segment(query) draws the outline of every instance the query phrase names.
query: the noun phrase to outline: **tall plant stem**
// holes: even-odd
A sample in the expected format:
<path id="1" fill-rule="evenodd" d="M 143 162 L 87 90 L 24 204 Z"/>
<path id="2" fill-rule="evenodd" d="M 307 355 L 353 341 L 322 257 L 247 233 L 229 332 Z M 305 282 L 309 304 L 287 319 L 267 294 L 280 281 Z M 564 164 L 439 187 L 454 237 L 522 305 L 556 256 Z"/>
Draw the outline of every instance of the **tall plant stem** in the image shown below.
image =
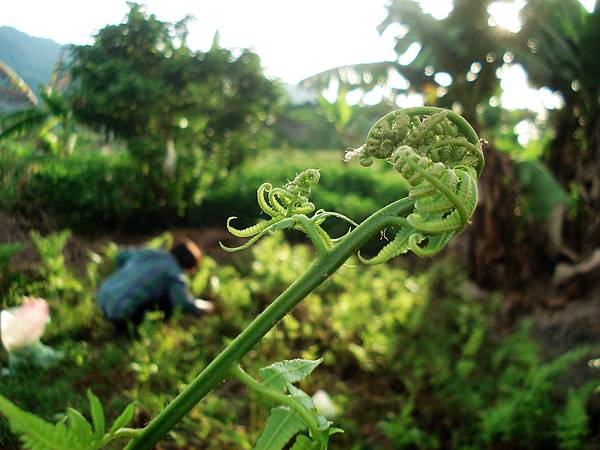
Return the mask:
<path id="1" fill-rule="evenodd" d="M 231 370 L 262 338 L 272 328 L 305 297 L 339 268 L 348 258 L 359 250 L 371 237 L 376 236 L 383 229 L 392 224 L 394 218 L 409 213 L 413 207 L 413 199 L 403 198 L 377 211 L 350 233 L 333 248 L 318 256 L 308 269 L 258 316 L 157 416 L 126 446 L 126 450 L 149 450 L 182 419 L 184 415 L 221 382 L 230 375 Z"/>

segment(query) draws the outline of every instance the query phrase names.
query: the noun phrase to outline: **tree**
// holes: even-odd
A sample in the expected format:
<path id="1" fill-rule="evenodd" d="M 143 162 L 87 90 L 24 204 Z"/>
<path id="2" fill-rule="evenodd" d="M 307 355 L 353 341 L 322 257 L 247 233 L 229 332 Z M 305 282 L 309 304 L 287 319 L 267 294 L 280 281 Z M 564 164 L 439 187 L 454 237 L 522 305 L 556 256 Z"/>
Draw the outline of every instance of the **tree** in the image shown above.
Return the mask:
<path id="1" fill-rule="evenodd" d="M 122 23 L 107 26 L 98 32 L 92 45 L 72 47 L 73 59 L 69 67 L 74 81 L 69 94 L 77 119 L 126 139 L 129 153 L 137 162 L 152 198 L 159 205 L 174 207 L 177 214 L 182 217 L 189 206 L 200 203 L 209 186 L 266 143 L 263 125 L 270 120 L 279 97 L 278 87 L 264 76 L 258 56 L 247 49 L 237 54 L 220 47 L 218 32 L 208 52 L 192 51 L 187 45 L 187 25 L 192 17 L 188 16 L 175 24 L 160 21 L 140 4 L 128 3 L 130 10 Z"/>
<path id="2" fill-rule="evenodd" d="M 130 10 L 123 23 L 106 27 L 98 32 L 93 45 L 73 47 L 74 58 L 70 68 L 75 83 L 70 95 L 77 117 L 86 123 L 113 131 L 128 141 L 130 152 L 142 159 L 156 162 L 164 157 L 167 142 L 173 140 L 178 147 L 199 149 L 206 156 L 222 150 L 227 155 L 226 166 L 235 165 L 253 146 L 262 124 L 268 119 L 277 98 L 277 89 L 262 73 L 259 57 L 245 49 L 238 57 L 228 50 L 220 48 L 217 34 L 211 49 L 205 53 L 191 51 L 186 44 L 188 16 L 175 24 L 160 21 L 154 15 L 146 13 L 142 5 L 129 2 Z"/>
<path id="3" fill-rule="evenodd" d="M 23 104 L 31 106 L 35 106 L 38 104 L 38 100 L 31 88 L 9 65 L 1 61 L 0 62 L 0 99 L 15 104 Z"/>
<path id="4" fill-rule="evenodd" d="M 476 280 L 485 285 L 517 286 L 523 281 L 550 275 L 561 253 L 582 259 L 600 244 L 600 130 L 598 94 L 600 90 L 598 50 L 600 46 L 600 15 L 597 8 L 590 15 L 577 0 L 529 0 L 521 10 L 522 28 L 517 34 L 490 25 L 489 7 L 493 0 L 455 0 L 453 9 L 445 19 L 437 20 L 424 12 L 415 0 L 392 0 L 388 7 L 388 15 L 379 27 L 381 33 L 393 25 L 402 25 L 395 48 L 400 58 L 409 48 L 418 48 L 417 56 L 407 65 L 394 61 L 336 68 L 305 80 L 305 84 L 324 88 L 333 80 L 350 89 L 369 89 L 398 75 L 405 79 L 405 85 L 391 90 L 392 100 L 399 94 L 414 91 L 423 93 L 426 104 L 457 108 L 490 143 L 486 158 L 487 168 L 480 181 L 483 203 L 463 247 Z M 541 164 L 526 161 L 516 164 L 506 155 L 493 150 L 494 138 L 500 125 L 504 125 L 507 115 L 499 108 L 490 106 L 490 100 L 501 92 L 496 71 L 502 64 L 513 62 L 522 64 L 535 85 L 560 93 L 565 101 L 565 107 L 551 114 L 556 136 L 548 145 L 543 160 L 550 167 L 551 173 Z M 528 216 L 520 216 L 524 205 L 531 201 L 548 204 L 549 198 L 566 199 L 552 173 L 576 201 L 574 210 L 566 217 L 554 219 L 552 227 L 564 220 L 566 225 L 562 235 L 568 246 L 561 245 L 560 232 L 547 235 L 557 237 L 549 240 L 539 230 L 541 224 Z M 533 175 L 546 188 L 527 191 Z M 555 192 L 551 195 L 543 190 L 551 185 Z M 509 114 L 509 121 L 516 117 Z"/>
<path id="5" fill-rule="evenodd" d="M 320 88 L 326 87 L 333 79 L 349 90 L 358 89 L 369 89 L 387 82 L 393 77 L 399 76 L 407 81 L 404 85 L 391 89 L 391 100 L 395 100 L 398 95 L 413 92 L 425 93 L 425 103 L 447 107 L 459 107 L 470 122 L 480 126 L 475 110 L 477 105 L 488 100 L 498 90 L 499 82 L 495 71 L 503 64 L 502 57 L 506 50 L 501 38 L 507 33 L 489 26 L 487 8 L 492 0 L 456 0 L 449 16 L 439 21 L 423 11 L 418 3 L 413 0 L 393 0 L 388 7 L 388 15 L 377 29 L 381 34 L 394 25 L 399 25 L 408 31 L 396 37 L 395 50 L 400 57 L 410 49 L 419 48 L 418 53 L 412 61 L 406 64 L 396 61 L 363 64 L 333 69 L 305 80 L 304 84 Z"/>
<path id="6" fill-rule="evenodd" d="M 515 37 L 513 47 L 517 61 L 521 63 L 527 71 L 530 80 L 538 87 L 546 87 L 561 94 L 565 106 L 552 114 L 555 136 L 546 149 L 544 158 L 565 189 L 573 192 L 576 199 L 574 212 L 566 220 L 564 238 L 568 246 L 582 256 L 589 255 L 600 243 L 600 102 L 598 96 L 600 92 L 600 8 L 597 3 L 594 12 L 588 13 L 578 0 L 530 0 L 522 12 L 523 26 Z"/>

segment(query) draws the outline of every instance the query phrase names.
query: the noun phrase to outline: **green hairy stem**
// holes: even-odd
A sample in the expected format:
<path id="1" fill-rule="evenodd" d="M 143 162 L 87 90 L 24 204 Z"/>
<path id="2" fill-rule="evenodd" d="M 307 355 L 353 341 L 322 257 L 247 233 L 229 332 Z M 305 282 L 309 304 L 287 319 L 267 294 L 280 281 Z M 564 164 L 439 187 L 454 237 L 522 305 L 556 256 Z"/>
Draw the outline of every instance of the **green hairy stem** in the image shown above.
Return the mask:
<path id="1" fill-rule="evenodd" d="M 132 441 L 125 449 L 132 450 L 149 450 L 194 406 L 220 383 L 229 376 L 231 370 L 262 338 L 280 320 L 311 292 L 332 274 L 351 256 L 355 253 L 372 237 L 388 226 L 396 215 L 412 210 L 413 200 L 406 198 L 393 203 L 375 213 L 362 223 L 326 254 L 317 258 L 304 274 L 291 285 L 274 301 L 226 348 L 153 420 L 144 429 L 143 433 Z"/>
<path id="2" fill-rule="evenodd" d="M 301 276 L 278 297 L 257 317 L 155 418 L 125 448 L 131 450 L 149 450 L 168 432 L 205 396 L 233 373 L 252 389 L 264 389 L 236 365 L 262 338 L 272 328 L 302 300 L 331 275 L 350 257 L 361 249 L 367 241 L 389 227 L 398 229 L 395 238 L 370 260 L 359 257 L 362 262 L 369 264 L 382 263 L 409 250 L 420 256 L 430 256 L 438 252 L 468 224 L 477 203 L 476 181 L 483 168 L 483 157 L 480 140 L 467 122 L 456 113 L 433 107 L 420 107 L 395 111 L 378 120 L 369 133 L 365 145 L 349 153 L 347 159 L 358 157 L 363 167 L 371 166 L 374 158 L 386 161 L 406 179 L 410 186 L 409 195 L 380 209 L 342 238 L 332 239 L 321 226 L 327 218 L 337 218 L 354 223 L 349 219 L 335 212 L 315 211 L 315 206 L 308 200 L 312 186 L 319 182 L 320 172 L 314 169 L 306 170 L 280 189 L 266 183 L 258 188 L 258 202 L 261 209 L 271 218 L 267 221 L 240 231 L 227 223 L 228 230 L 235 236 L 249 239 L 245 244 L 235 248 L 222 246 L 225 251 L 236 251 L 244 249 L 271 232 L 282 229 L 293 229 L 306 233 L 316 250 L 316 259 Z"/>
<path id="3" fill-rule="evenodd" d="M 257 190 L 258 205 L 269 219 L 244 229 L 238 229 L 230 224 L 235 217 L 229 218 L 226 225 L 231 234 L 248 241 L 237 247 L 220 246 L 227 252 L 243 250 L 270 233 L 285 229 L 301 231 L 314 245 L 316 257 L 307 270 L 257 317 L 155 418 L 143 429 L 126 428 L 134 416 L 135 403 L 129 404 L 107 431 L 101 401 L 89 390 L 91 424 L 79 411 L 69 408 L 65 420 L 52 424 L 19 408 L 0 395 L 0 411 L 9 421 L 12 430 L 19 434 L 26 448 L 42 450 L 64 448 L 91 450 L 103 448 L 115 439 L 132 438 L 126 449 L 148 450 L 152 448 L 205 396 L 227 378 L 235 377 L 253 391 L 280 405 L 272 409 L 256 448 L 262 450 L 281 450 L 294 438 L 294 449 L 327 450 L 330 436 L 341 431 L 320 414 L 311 398 L 294 384 L 310 374 L 321 361 L 296 360 L 279 362 L 259 370 L 261 383 L 244 372 L 239 365 L 243 357 L 290 311 L 370 240 L 389 228 L 396 232 L 392 239 L 370 260 L 358 255 L 358 259 L 366 265 L 379 264 L 410 251 L 421 257 L 433 256 L 444 248 L 452 238 L 468 225 L 477 204 L 477 180 L 484 166 L 482 143 L 468 123 L 456 113 L 434 107 L 420 107 L 394 111 L 379 119 L 370 130 L 364 145 L 346 154 L 345 161 L 357 158 L 362 166 L 370 167 L 376 158 L 383 160 L 401 175 L 408 185 L 408 195 L 378 210 L 360 224 L 334 211 L 317 210 L 309 198 L 313 187 L 320 181 L 320 171 L 315 169 L 305 170 L 280 188 L 264 182 Z M 343 220 L 354 228 L 343 236 L 331 238 L 323 226 L 326 220 Z"/>

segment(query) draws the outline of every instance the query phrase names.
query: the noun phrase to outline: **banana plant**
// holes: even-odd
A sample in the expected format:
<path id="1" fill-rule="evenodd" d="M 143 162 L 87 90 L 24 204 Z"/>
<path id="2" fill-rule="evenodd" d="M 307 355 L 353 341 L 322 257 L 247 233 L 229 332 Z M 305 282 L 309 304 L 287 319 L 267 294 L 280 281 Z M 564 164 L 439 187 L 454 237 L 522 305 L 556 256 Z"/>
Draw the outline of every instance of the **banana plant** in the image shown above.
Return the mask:
<path id="1" fill-rule="evenodd" d="M 21 104 L 26 104 L 32 106 L 36 106 L 38 103 L 38 99 L 27 83 L 9 66 L 0 60 L 0 99 L 10 103 Z"/>
<path id="2" fill-rule="evenodd" d="M 73 131 L 73 113 L 68 101 L 63 95 L 58 87 L 65 80 L 57 77 L 57 70 L 53 73 L 50 85 L 42 87 L 39 95 L 41 103 L 37 98 L 30 87 L 11 69 L 6 64 L 0 63 L 0 74 L 4 80 L 10 84 L 10 88 L 6 88 L 1 92 L 8 99 L 25 101 L 30 107 L 0 117 L 0 141 L 13 137 L 35 134 L 39 147 L 46 152 L 63 156 L 72 152 L 76 141 L 76 136 Z"/>

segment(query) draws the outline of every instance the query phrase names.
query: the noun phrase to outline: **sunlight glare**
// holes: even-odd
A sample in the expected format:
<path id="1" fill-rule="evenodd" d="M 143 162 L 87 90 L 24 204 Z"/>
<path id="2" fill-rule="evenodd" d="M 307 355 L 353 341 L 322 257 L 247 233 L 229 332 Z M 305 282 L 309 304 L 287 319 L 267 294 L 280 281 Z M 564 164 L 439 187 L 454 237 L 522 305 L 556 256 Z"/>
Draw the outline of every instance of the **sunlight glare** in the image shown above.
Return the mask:
<path id="1" fill-rule="evenodd" d="M 407 65 L 413 62 L 418 55 L 421 49 L 421 44 L 417 42 L 413 42 L 408 48 L 405 53 L 404 53 L 398 58 L 398 62 L 402 65 Z"/>
<path id="2" fill-rule="evenodd" d="M 505 29 L 513 33 L 517 33 L 521 28 L 521 23 L 519 15 L 521 10 L 526 3 L 524 0 L 516 0 L 512 2 L 495 2 L 489 5 L 487 10 L 490 17 L 488 22 L 490 26 L 497 26 Z"/>
<path id="3" fill-rule="evenodd" d="M 376 86 L 375 88 L 365 94 L 362 100 L 364 104 L 369 105 L 376 105 L 380 103 L 384 98 L 386 93 L 384 87 L 380 86 Z"/>
<path id="4" fill-rule="evenodd" d="M 396 105 L 401 108 L 416 107 L 424 105 L 424 100 L 423 95 L 419 93 L 413 92 L 401 95 L 396 98 Z"/>
<path id="5" fill-rule="evenodd" d="M 334 78 L 332 78 L 329 82 L 328 88 L 321 92 L 321 95 L 330 103 L 331 103 L 335 102 L 338 96 L 338 92 L 339 90 L 340 84 L 338 80 Z"/>
<path id="6" fill-rule="evenodd" d="M 537 113 L 541 116 L 547 115 L 547 109 L 561 109 L 564 105 L 564 101 L 561 95 L 552 91 L 547 88 L 537 89 L 532 89 L 529 84 L 527 74 L 524 69 L 520 64 L 504 64 L 498 71 L 497 75 L 501 78 L 500 84 L 502 91 L 500 102 L 503 107 L 507 109 L 529 109 Z"/>
<path id="7" fill-rule="evenodd" d="M 434 78 L 435 82 L 441 86 L 446 87 L 450 86 L 452 82 L 452 77 L 449 73 L 445 72 L 439 72 L 435 74 Z"/>
<path id="8" fill-rule="evenodd" d="M 354 105 L 358 104 L 361 100 L 365 92 L 361 89 L 354 89 L 346 94 L 346 98 L 345 99 L 348 104 L 353 106 Z"/>
<path id="9" fill-rule="evenodd" d="M 394 89 L 400 89 L 407 90 L 410 86 L 409 81 L 396 70 L 389 69 L 388 76 L 387 85 Z"/>
<path id="10" fill-rule="evenodd" d="M 595 6 L 596 0 L 580 0 L 580 2 L 589 13 L 593 12 Z"/>
<path id="11" fill-rule="evenodd" d="M 524 119 L 517 124 L 514 129 L 515 133 L 518 135 L 517 140 L 522 147 L 526 147 L 531 140 L 539 140 L 541 136 L 540 129 L 530 120 Z"/>
<path id="12" fill-rule="evenodd" d="M 453 9 L 453 0 L 417 0 L 421 8 L 424 13 L 429 14 L 437 20 L 442 20 L 446 18 L 450 13 Z"/>

